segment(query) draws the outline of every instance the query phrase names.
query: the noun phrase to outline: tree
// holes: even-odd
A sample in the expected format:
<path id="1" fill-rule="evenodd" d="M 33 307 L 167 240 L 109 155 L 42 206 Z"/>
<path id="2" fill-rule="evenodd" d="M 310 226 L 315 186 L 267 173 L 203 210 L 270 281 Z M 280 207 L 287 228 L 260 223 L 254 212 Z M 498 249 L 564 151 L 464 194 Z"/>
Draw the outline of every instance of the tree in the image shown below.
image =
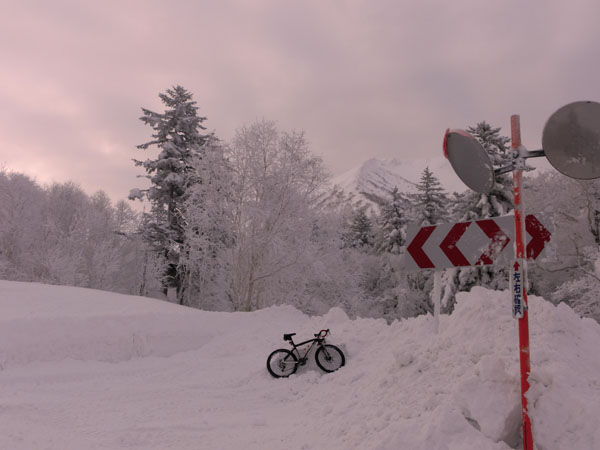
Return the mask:
<path id="1" fill-rule="evenodd" d="M 234 204 L 233 222 L 235 243 L 231 250 L 232 278 L 231 298 L 236 310 L 251 310 L 278 303 L 292 303 L 291 298 L 301 292 L 306 281 L 302 275 L 304 268 L 311 264 L 310 249 L 318 196 L 327 179 L 321 159 L 311 154 L 303 132 L 280 132 L 274 122 L 263 120 L 237 130 L 229 154 L 234 176 L 233 200 Z"/>
<path id="2" fill-rule="evenodd" d="M 216 142 L 207 146 L 202 158 L 194 158 L 193 163 L 197 178 L 202 181 L 191 186 L 185 204 L 185 247 L 179 262 L 181 272 L 186 274 L 185 303 L 202 309 L 213 310 L 229 310 L 234 309 L 227 294 L 231 285 L 231 270 L 230 251 L 235 241 L 233 226 L 233 200 L 232 169 L 225 158 L 223 146 Z"/>
<path id="3" fill-rule="evenodd" d="M 471 193 L 468 197 L 468 208 L 463 214 L 462 221 L 468 221 L 500 216 L 508 214 L 513 208 L 513 203 L 512 180 L 510 175 L 503 174 L 495 177 L 495 182 L 490 193 L 485 194 Z M 483 121 L 474 126 L 467 129 L 480 143 L 489 155 L 492 165 L 494 169 L 505 167 L 510 165 L 512 159 L 508 145 L 510 138 L 500 135 L 501 128 L 493 128 L 488 122 Z"/>
<path id="4" fill-rule="evenodd" d="M 407 220 L 406 217 L 406 211 L 408 204 L 408 200 L 399 192 L 396 186 L 391 193 L 391 199 L 387 202 L 383 204 L 379 218 L 379 229 L 376 247 L 378 253 L 387 252 L 397 254 L 401 253 L 401 248 L 405 245 Z"/>
<path id="5" fill-rule="evenodd" d="M 599 247 L 598 240 L 598 211 L 600 211 L 600 180 L 578 180 L 569 178 L 557 172 L 541 172 L 537 176 L 525 179 L 527 194 L 525 198 L 526 212 L 533 213 L 542 211 L 547 214 L 551 213 L 554 229 L 545 258 L 536 260 L 536 264 L 531 266 L 528 275 L 531 286 L 530 292 L 549 298 L 549 294 L 562 284 L 580 278 L 582 274 L 593 271 L 594 263 L 598 256 Z"/>
<path id="6" fill-rule="evenodd" d="M 116 232 L 125 235 L 130 235 L 135 232 L 139 221 L 138 215 L 125 200 L 119 200 L 115 205 L 114 210 L 116 226 Z"/>
<path id="7" fill-rule="evenodd" d="M 556 303 L 563 302 L 567 303 L 573 310 L 581 316 L 588 317 L 593 319 L 600 323 L 600 300 L 597 293 L 600 286 L 600 262 L 598 249 L 595 245 L 584 250 L 584 259 L 578 267 L 576 272 L 571 274 L 570 279 L 562 284 L 552 293 L 551 297 Z"/>
<path id="8" fill-rule="evenodd" d="M 41 253 L 40 236 L 43 231 L 43 208 L 45 200 L 45 193 L 34 181 L 25 175 L 0 169 L 0 278 L 27 281 L 38 280 L 43 274 L 44 268 L 41 262 Z"/>
<path id="9" fill-rule="evenodd" d="M 71 182 L 64 183 L 54 183 L 47 190 L 47 197 L 44 210 L 44 220 L 45 224 L 43 237 L 40 244 L 44 246 L 43 255 L 43 262 L 46 274 L 45 281 L 63 285 L 80 286 L 84 285 L 82 273 L 84 247 L 81 240 L 85 238 L 80 233 L 84 212 L 89 206 L 89 199 L 80 186 Z"/>
<path id="10" fill-rule="evenodd" d="M 366 251 L 372 248 L 374 243 L 373 229 L 373 225 L 371 220 L 368 216 L 364 207 L 358 209 L 351 217 L 349 222 L 346 226 L 346 230 L 343 232 L 342 237 L 343 247 Z"/>
<path id="11" fill-rule="evenodd" d="M 154 145 L 161 151 L 156 159 L 148 159 L 144 161 L 134 160 L 136 165 L 144 168 L 152 186 L 146 190 L 134 189 L 130 194 L 130 199 L 146 197 L 150 201 L 152 208 L 151 212 L 144 215 L 142 234 L 153 249 L 163 255 L 164 273 L 163 283 L 165 295 L 174 290 L 177 301 L 181 304 L 184 298 L 182 290 L 185 274 L 181 272 L 179 261 L 185 238 L 184 222 L 185 204 L 190 186 L 201 181 L 197 179 L 197 174 L 192 164 L 193 158 L 202 158 L 205 146 L 214 140 L 213 134 L 201 134 L 205 128 L 202 124 L 207 119 L 198 115 L 198 108 L 192 98 L 192 94 L 179 85 L 159 96 L 166 109 L 162 114 L 142 108 L 143 114 L 140 120 L 154 129 L 153 139 L 137 147 L 144 150 Z"/>
<path id="12" fill-rule="evenodd" d="M 421 225 L 433 225 L 447 221 L 448 216 L 447 212 L 448 198 L 444 190 L 439 181 L 426 166 L 422 174 L 420 181 L 416 186 L 418 192 L 410 196 L 415 213 L 417 217 L 417 222 Z"/>
<path id="13" fill-rule="evenodd" d="M 458 207 L 463 207 L 462 215 L 458 211 L 459 221 L 470 221 L 506 215 L 513 209 L 513 203 L 512 180 L 508 174 L 495 176 L 495 182 L 490 192 L 486 194 L 471 192 L 462 197 L 456 199 L 459 203 Z M 452 310 L 454 303 L 454 296 L 457 291 L 468 290 L 475 285 L 483 285 L 493 289 L 505 289 L 508 285 L 507 273 L 505 269 L 493 266 L 479 266 L 445 270 L 444 276 L 443 301 L 447 310 Z M 493 128 L 488 122 L 483 121 L 467 129 L 480 143 L 488 154 L 494 169 L 510 166 L 512 157 L 508 150 L 510 139 L 500 135 L 500 128 Z"/>

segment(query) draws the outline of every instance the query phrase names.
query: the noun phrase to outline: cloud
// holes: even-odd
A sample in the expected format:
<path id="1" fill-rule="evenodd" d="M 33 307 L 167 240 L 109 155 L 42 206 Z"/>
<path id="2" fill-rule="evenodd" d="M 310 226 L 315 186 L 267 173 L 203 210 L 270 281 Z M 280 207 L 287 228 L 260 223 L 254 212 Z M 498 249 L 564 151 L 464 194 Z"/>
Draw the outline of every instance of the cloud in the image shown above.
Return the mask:
<path id="1" fill-rule="evenodd" d="M 152 131 L 140 122 L 141 108 L 163 109 L 157 94 L 178 83 L 192 91 L 208 127 L 224 139 L 232 139 L 236 128 L 260 118 L 277 120 L 282 129 L 304 129 L 314 151 L 322 156 L 334 174 L 353 167 L 368 158 L 409 158 L 438 155 L 446 127 L 464 127 L 485 119 L 508 134 L 509 115 L 521 113 L 525 145 L 538 148 L 544 122 L 554 110 L 568 102 L 582 99 L 599 100 L 600 32 L 595 23 L 600 14 L 600 3 L 590 0 L 531 2 L 424 1 L 420 2 L 374 1 L 191 1 L 85 2 L 58 0 L 54 2 L 12 2 L 0 17 L 0 51 L 3 63 L 0 72 L 0 164 L 33 175 L 43 182 L 75 180 L 90 192 L 103 188 L 114 199 L 125 197 L 129 189 L 139 184 L 140 171 L 130 159 L 147 157 L 134 147 L 148 139 Z"/>

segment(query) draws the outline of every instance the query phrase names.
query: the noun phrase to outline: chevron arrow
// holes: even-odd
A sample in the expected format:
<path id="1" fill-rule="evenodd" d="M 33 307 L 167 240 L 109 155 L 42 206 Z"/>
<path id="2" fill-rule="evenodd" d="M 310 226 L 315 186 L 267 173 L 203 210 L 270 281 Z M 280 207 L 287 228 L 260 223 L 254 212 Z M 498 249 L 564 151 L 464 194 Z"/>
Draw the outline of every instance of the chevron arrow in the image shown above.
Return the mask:
<path id="1" fill-rule="evenodd" d="M 456 245 L 458 241 L 472 222 L 456 223 L 451 229 L 440 245 L 441 249 L 454 266 L 471 266 L 469 262 Z"/>
<path id="2" fill-rule="evenodd" d="M 441 269 L 453 267 L 479 266 L 503 263 L 508 263 L 509 267 L 513 267 L 514 262 L 507 261 L 514 253 L 509 245 L 514 237 L 514 217 L 509 215 L 474 221 L 451 224 L 441 224 L 422 227 L 408 234 L 414 236 L 406 248 L 407 264 L 410 268 L 427 269 Z M 545 216 L 535 216 L 531 214 L 525 217 L 525 229 L 529 239 L 526 249 L 526 255 L 528 260 L 532 261 L 539 257 L 550 241 L 553 230 L 551 220 Z M 474 222 L 478 226 L 471 226 Z"/>
<path id="3" fill-rule="evenodd" d="M 538 220 L 534 215 L 527 215 L 525 219 L 525 227 L 527 232 L 532 238 L 526 248 L 526 254 L 528 259 L 536 259 L 545 247 L 546 243 L 550 241 L 551 234 Z"/>
<path id="4" fill-rule="evenodd" d="M 422 247 L 433 232 L 436 228 L 436 226 L 428 226 L 421 228 L 417 234 L 406 248 L 408 253 L 409 253 L 417 264 L 421 269 L 435 268 L 434 264 L 426 254 L 423 250 Z"/>
<path id="5" fill-rule="evenodd" d="M 487 220 L 480 220 L 476 222 L 481 229 L 491 240 L 489 247 L 480 257 L 475 263 L 474 265 L 484 265 L 493 264 L 496 256 L 500 254 L 508 244 L 510 240 L 509 236 L 504 233 L 494 220 L 489 219 Z"/>

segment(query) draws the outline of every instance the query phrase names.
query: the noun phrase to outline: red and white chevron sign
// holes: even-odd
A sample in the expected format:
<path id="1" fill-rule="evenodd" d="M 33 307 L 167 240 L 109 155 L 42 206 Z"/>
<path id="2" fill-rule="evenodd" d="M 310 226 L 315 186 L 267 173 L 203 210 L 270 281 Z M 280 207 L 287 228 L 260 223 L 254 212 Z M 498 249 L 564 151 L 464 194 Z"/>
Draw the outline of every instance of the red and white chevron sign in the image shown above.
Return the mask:
<path id="1" fill-rule="evenodd" d="M 421 227 L 408 230 L 407 237 L 406 257 L 404 267 L 409 270 L 414 269 L 441 269 L 465 266 L 488 265 L 513 261 L 515 256 L 514 245 L 514 216 L 503 216 L 494 218 L 453 224 L 445 224 Z M 534 260 L 540 256 L 551 237 L 551 221 L 543 217 L 541 221 L 535 215 L 527 215 L 525 219 L 525 227 L 528 238 L 526 252 L 528 260 Z"/>

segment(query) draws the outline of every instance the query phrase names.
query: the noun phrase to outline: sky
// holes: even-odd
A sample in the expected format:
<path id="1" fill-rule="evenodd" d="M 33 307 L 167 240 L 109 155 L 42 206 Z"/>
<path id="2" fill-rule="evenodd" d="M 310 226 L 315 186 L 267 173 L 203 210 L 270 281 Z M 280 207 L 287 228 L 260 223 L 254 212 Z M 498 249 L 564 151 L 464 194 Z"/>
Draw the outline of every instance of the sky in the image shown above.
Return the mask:
<path id="1" fill-rule="evenodd" d="M 42 183 L 73 181 L 90 193 L 103 189 L 115 200 L 126 198 L 131 188 L 144 186 L 143 173 L 131 160 L 156 157 L 157 150 L 140 150 L 135 147 L 150 140 L 152 130 L 139 120 L 142 107 L 159 112 L 165 110 L 157 94 L 179 84 L 192 92 L 208 129 L 227 142 L 234 137 L 236 129 L 262 119 L 275 120 L 282 131 L 304 130 L 313 152 L 322 157 L 331 175 L 338 175 L 371 158 L 407 160 L 440 155 L 442 139 L 446 128 L 465 128 L 484 119 L 510 136 L 510 115 L 520 114 L 523 143 L 529 150 L 541 149 L 541 134 L 547 118 L 562 105 L 579 100 L 600 101 L 600 3 L 596 0 L 497 1 L 465 0 L 442 1 L 338 0 L 102 1 L 60 0 L 52 1 L 0 1 L 0 168 L 25 173 Z"/>

